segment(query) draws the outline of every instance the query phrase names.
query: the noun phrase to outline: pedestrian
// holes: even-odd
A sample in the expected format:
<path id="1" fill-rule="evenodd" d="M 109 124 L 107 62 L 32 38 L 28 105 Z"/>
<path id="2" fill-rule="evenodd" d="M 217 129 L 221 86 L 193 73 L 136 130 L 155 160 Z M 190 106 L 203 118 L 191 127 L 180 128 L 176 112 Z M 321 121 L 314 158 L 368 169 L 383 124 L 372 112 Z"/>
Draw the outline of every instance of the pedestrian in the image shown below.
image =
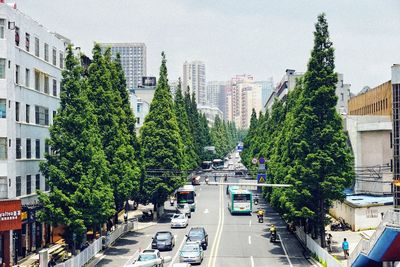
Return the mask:
<path id="1" fill-rule="evenodd" d="M 124 216 L 124 222 L 127 223 L 128 219 L 128 215 L 125 211 Z"/>
<path id="2" fill-rule="evenodd" d="M 342 247 L 344 254 L 345 259 L 347 259 L 347 258 L 349 255 L 349 244 L 346 238 L 344 238 L 344 241 L 342 243 Z"/>
<path id="3" fill-rule="evenodd" d="M 328 251 L 331 252 L 332 252 L 332 245 L 331 247 L 332 243 L 332 235 L 329 233 L 327 236 L 327 243 Z"/>
<path id="4" fill-rule="evenodd" d="M 218 175 L 214 174 L 214 181 L 217 182 L 217 176 Z"/>

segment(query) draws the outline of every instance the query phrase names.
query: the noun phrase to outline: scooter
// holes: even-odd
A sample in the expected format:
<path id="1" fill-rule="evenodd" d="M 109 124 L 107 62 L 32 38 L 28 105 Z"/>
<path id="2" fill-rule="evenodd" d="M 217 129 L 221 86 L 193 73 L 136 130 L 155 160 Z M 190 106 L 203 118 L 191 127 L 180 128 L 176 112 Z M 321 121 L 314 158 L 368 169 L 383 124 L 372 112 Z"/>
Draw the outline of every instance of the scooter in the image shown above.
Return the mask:
<path id="1" fill-rule="evenodd" d="M 258 198 L 255 198 L 254 200 L 254 204 L 257 205 L 258 205 L 259 201 L 258 202 Z"/>
<path id="2" fill-rule="evenodd" d="M 140 221 L 144 222 L 145 221 L 152 221 L 153 219 L 153 212 L 151 211 L 143 211 L 143 213 L 141 217 L 140 216 Z"/>
<path id="3" fill-rule="evenodd" d="M 272 243 L 276 242 L 276 238 L 277 236 L 276 232 L 271 232 L 270 238 L 270 242 L 272 242 Z"/>
<path id="4" fill-rule="evenodd" d="M 170 206 L 174 206 L 174 200 L 172 199 L 170 199 Z"/>
<path id="5" fill-rule="evenodd" d="M 259 214 L 256 216 L 258 217 L 258 221 L 259 223 L 263 223 L 263 216 Z"/>
<path id="6" fill-rule="evenodd" d="M 209 182 L 209 178 L 207 178 L 209 177 L 205 178 L 205 182 L 208 186 Z"/>

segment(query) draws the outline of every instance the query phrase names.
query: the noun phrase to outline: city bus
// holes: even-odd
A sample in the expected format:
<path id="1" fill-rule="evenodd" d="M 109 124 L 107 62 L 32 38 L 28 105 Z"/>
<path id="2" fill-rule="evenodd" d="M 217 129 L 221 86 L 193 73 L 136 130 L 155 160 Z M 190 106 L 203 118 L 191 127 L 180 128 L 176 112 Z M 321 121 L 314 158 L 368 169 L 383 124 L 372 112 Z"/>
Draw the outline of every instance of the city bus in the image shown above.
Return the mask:
<path id="1" fill-rule="evenodd" d="M 238 186 L 229 186 L 228 191 L 229 199 L 228 204 L 228 208 L 231 214 L 246 214 L 244 213 L 250 214 L 252 211 L 252 207 L 253 197 L 252 193 L 248 190 L 239 188 Z"/>
<path id="2" fill-rule="evenodd" d="M 196 202 L 195 198 L 196 196 L 195 189 L 193 185 L 184 185 L 184 186 L 178 189 L 176 193 L 177 205 L 179 208 L 179 205 L 188 204 L 191 210 L 191 211 L 195 211 L 196 207 Z"/>
<path id="3" fill-rule="evenodd" d="M 201 166 L 202 170 L 203 171 L 205 172 L 212 171 L 212 162 L 210 161 L 203 161 Z"/>
<path id="4" fill-rule="evenodd" d="M 216 170 L 225 168 L 224 167 L 224 161 L 221 159 L 214 159 L 212 162 L 212 167 Z"/>

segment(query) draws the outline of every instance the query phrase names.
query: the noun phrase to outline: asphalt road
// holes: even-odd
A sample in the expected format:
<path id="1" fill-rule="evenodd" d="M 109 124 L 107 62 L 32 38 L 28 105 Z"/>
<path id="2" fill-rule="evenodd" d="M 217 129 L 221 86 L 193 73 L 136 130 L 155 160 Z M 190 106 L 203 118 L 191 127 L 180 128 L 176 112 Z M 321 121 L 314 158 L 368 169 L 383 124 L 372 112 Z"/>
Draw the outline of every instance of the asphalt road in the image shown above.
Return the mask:
<path id="1" fill-rule="evenodd" d="M 192 215 L 187 229 L 170 229 L 169 221 L 162 222 L 156 225 L 137 232 L 131 232 L 116 242 L 114 246 L 106 250 L 104 257 L 96 266 L 125 266 L 131 264 L 138 256 L 139 250 L 149 248 L 152 236 L 158 231 L 169 230 L 175 235 L 176 245 L 172 251 L 161 253 L 172 257 L 172 262 L 163 265 L 167 267 L 179 261 L 179 249 L 185 241 L 185 235 L 192 226 L 204 226 L 209 236 L 209 243 L 202 266 L 215 267 L 233 267 L 295 266 L 313 266 L 310 262 L 303 257 L 303 249 L 295 237 L 286 231 L 286 226 L 277 214 L 264 203 L 258 205 L 266 209 L 266 217 L 263 224 L 259 223 L 255 214 L 245 216 L 231 215 L 227 208 L 227 196 L 224 186 L 202 185 L 196 187 L 197 197 L 197 210 Z M 278 226 L 279 241 L 275 243 L 270 243 L 268 229 L 271 222 Z M 233 182 L 238 180 L 230 178 L 229 181 Z M 257 206 L 253 206 L 255 210 Z"/>

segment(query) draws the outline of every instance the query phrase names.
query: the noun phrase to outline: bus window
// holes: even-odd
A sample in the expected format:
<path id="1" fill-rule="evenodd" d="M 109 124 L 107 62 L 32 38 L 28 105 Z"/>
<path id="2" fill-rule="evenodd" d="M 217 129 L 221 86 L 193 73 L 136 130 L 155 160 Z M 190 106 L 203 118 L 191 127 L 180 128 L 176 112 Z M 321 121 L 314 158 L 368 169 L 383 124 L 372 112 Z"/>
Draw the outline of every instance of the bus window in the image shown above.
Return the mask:
<path id="1" fill-rule="evenodd" d="M 234 194 L 233 196 L 233 200 L 236 202 L 245 202 L 250 201 L 251 198 L 249 194 Z"/>

